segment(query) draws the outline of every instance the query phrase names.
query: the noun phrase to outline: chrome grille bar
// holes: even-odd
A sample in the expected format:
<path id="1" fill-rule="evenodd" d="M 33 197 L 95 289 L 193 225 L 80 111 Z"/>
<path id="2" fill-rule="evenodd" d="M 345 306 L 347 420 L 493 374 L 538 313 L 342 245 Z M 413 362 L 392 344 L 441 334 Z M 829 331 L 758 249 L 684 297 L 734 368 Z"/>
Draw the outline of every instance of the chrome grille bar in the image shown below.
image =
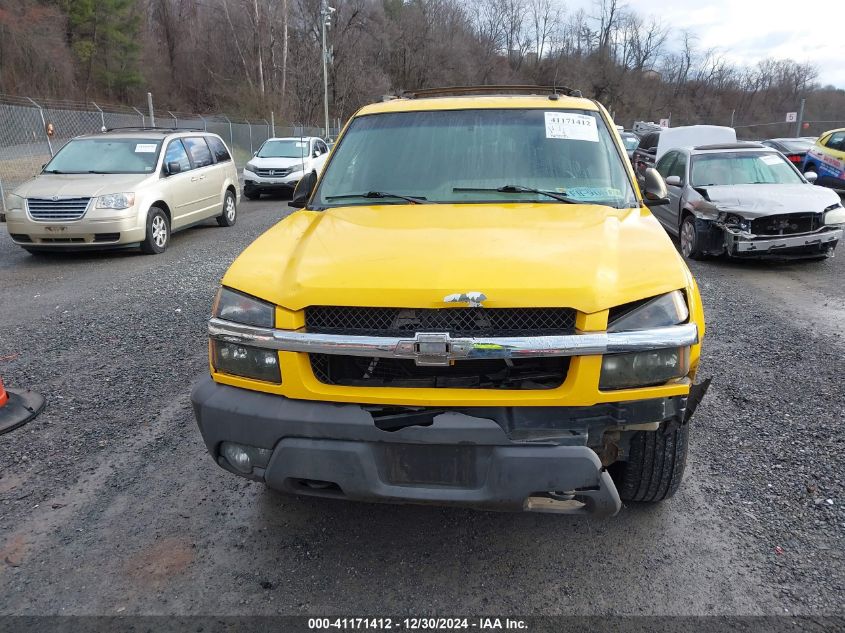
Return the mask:
<path id="1" fill-rule="evenodd" d="M 38 198 L 26 198 L 27 210 L 32 219 L 38 221 L 73 221 L 82 218 L 90 205 L 92 198 L 86 197 L 67 197 L 58 199 Z"/>

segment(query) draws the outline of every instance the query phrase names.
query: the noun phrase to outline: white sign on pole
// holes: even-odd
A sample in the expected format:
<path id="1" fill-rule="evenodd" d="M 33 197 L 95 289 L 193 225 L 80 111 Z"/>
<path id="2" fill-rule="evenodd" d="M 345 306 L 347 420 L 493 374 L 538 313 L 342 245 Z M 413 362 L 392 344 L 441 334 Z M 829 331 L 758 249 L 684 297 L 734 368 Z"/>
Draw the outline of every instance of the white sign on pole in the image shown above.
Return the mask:
<path id="1" fill-rule="evenodd" d="M 668 118 L 664 118 L 659 120 L 659 124 L 661 128 L 669 128 L 670 124 L 670 120 Z"/>
<path id="2" fill-rule="evenodd" d="M 797 122 L 797 112 L 788 112 L 786 115 L 786 122 L 790 123 Z"/>

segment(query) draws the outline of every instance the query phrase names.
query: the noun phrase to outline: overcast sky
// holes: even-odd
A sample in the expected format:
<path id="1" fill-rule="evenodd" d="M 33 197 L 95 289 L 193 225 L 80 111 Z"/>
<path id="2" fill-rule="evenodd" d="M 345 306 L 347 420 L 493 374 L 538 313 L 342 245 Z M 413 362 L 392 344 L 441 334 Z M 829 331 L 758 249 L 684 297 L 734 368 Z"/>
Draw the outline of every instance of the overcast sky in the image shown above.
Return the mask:
<path id="1" fill-rule="evenodd" d="M 845 0 L 815 2 L 792 0 L 628 0 L 627 6 L 643 16 L 655 15 L 677 30 L 687 29 L 697 35 L 700 47 L 704 49 L 715 47 L 724 53 L 725 57 L 738 64 L 751 65 L 767 57 L 779 59 L 790 58 L 800 62 L 810 61 L 817 66 L 819 73 L 818 81 L 823 85 L 832 84 L 845 90 Z M 563 0 L 569 12 L 583 7 L 590 15 L 597 13 L 594 0 Z"/>

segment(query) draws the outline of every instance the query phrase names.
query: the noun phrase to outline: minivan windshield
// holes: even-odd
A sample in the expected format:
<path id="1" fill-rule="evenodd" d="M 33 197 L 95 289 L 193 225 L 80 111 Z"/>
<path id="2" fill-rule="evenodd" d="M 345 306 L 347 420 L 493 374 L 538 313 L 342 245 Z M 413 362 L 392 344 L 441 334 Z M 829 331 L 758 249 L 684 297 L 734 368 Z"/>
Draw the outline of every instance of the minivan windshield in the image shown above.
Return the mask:
<path id="1" fill-rule="evenodd" d="M 116 174 L 153 173 L 155 169 L 161 144 L 160 139 L 101 137 L 73 139 L 63 146 L 56 155 L 44 168 L 44 173 L 61 174 L 97 173 Z"/>
<path id="2" fill-rule="evenodd" d="M 312 202 L 314 209 L 361 204 L 375 204 L 368 192 L 388 193 L 392 196 L 380 196 L 377 204 L 408 204 L 400 196 L 422 199 L 427 203 L 537 202 L 559 204 L 563 195 L 570 202 L 597 203 L 621 208 L 636 205 L 635 196 L 620 154 L 603 119 L 596 111 L 540 109 L 473 109 L 467 110 L 418 111 L 365 115 L 354 119 L 335 149 Z"/>
<path id="3" fill-rule="evenodd" d="M 779 152 L 727 152 L 696 155 L 692 157 L 691 178 L 692 186 L 698 187 L 747 184 L 799 184 L 803 182 L 799 174 Z"/>
<path id="4" fill-rule="evenodd" d="M 268 140 L 262 145 L 257 154 L 258 158 L 300 158 L 309 154 L 308 140 L 288 139 L 282 140 Z"/>

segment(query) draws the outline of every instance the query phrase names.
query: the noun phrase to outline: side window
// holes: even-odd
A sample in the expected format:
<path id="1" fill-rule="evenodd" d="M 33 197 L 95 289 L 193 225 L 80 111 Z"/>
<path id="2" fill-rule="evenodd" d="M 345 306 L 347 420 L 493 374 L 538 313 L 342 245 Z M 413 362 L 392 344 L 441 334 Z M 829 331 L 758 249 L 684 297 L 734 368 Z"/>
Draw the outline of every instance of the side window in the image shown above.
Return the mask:
<path id="1" fill-rule="evenodd" d="M 179 163 L 180 167 L 180 171 L 187 171 L 191 169 L 191 164 L 187 153 L 181 140 L 177 139 L 170 142 L 165 153 L 164 163 L 165 167 L 169 164 L 173 162 Z"/>
<path id="2" fill-rule="evenodd" d="M 202 137 L 190 137 L 182 139 L 189 153 L 195 168 L 205 167 L 212 164 L 212 155 L 206 142 Z"/>
<path id="3" fill-rule="evenodd" d="M 321 152 L 321 154 L 325 154 L 328 153 L 328 149 L 327 145 L 322 141 L 321 140 L 317 141 L 318 146 Z"/>
<path id="4" fill-rule="evenodd" d="M 686 155 L 682 153 L 677 153 L 677 159 L 674 163 L 670 168 L 668 174 L 670 176 L 678 176 L 681 180 L 681 182 L 684 182 L 686 178 L 685 174 L 686 166 Z"/>
<path id="5" fill-rule="evenodd" d="M 217 137 L 213 136 L 205 137 L 217 163 L 221 162 L 230 161 L 231 157 L 224 143 Z"/>
<path id="6" fill-rule="evenodd" d="M 671 175 L 671 171 L 675 162 L 676 157 L 678 156 L 677 152 L 669 152 L 660 158 L 656 166 L 656 170 L 665 178 Z"/>
<path id="7" fill-rule="evenodd" d="M 639 144 L 639 149 L 643 150 L 647 150 L 656 147 L 658 143 L 659 137 L 658 133 L 653 132 L 645 135 L 642 139 Z"/>
<path id="8" fill-rule="evenodd" d="M 833 134 L 827 142 L 826 145 L 830 149 L 842 151 L 845 150 L 845 132 L 838 132 Z"/>
<path id="9" fill-rule="evenodd" d="M 316 152 L 322 154 L 317 140 L 312 140 L 311 143 L 311 155 L 314 156 Z"/>

